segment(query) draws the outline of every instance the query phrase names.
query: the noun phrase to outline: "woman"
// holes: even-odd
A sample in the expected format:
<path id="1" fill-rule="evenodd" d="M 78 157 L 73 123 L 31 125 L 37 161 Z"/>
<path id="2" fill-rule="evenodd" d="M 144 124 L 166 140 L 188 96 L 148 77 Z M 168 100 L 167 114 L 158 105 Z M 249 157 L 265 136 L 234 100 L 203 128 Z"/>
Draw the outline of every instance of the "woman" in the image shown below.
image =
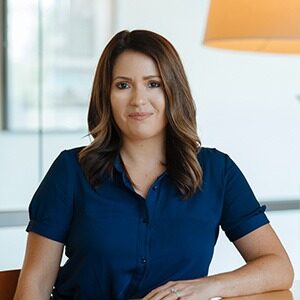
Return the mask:
<path id="1" fill-rule="evenodd" d="M 49 299 L 52 291 L 54 299 L 173 299 L 208 299 L 218 296 L 227 297 L 290 288 L 293 280 L 293 270 L 288 257 L 264 213 L 265 208 L 260 206 L 242 173 L 228 155 L 213 148 L 203 148 L 197 135 L 195 109 L 185 73 L 178 55 L 172 45 L 163 37 L 150 31 L 136 30 L 131 32 L 123 31 L 115 35 L 105 48 L 97 67 L 88 115 L 89 131 L 93 138 L 92 143 L 85 147 L 63 151 L 54 162 L 35 194 L 30 205 L 30 219 L 27 249 L 15 299 Z M 246 261 L 244 266 L 231 272 L 211 276 L 207 276 L 213 250 L 220 225 Z M 60 269 L 60 263 L 64 246 L 68 260 Z"/>

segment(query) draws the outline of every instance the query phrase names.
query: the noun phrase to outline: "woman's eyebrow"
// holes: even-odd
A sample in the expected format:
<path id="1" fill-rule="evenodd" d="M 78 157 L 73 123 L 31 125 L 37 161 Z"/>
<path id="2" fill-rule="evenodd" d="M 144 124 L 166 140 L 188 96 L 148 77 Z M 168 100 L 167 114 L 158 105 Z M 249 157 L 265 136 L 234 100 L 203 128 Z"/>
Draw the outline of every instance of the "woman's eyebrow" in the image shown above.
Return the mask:
<path id="1" fill-rule="evenodd" d="M 123 80 L 132 81 L 132 78 L 125 76 L 119 75 L 121 76 L 117 76 L 113 78 L 113 81 L 117 80 L 121 80 L 119 79 Z M 148 76 L 144 76 L 143 79 L 144 80 L 146 80 L 154 78 L 159 78 L 160 80 L 161 76 L 159 75 L 146 75 Z"/>
<path id="2" fill-rule="evenodd" d="M 113 82 L 114 81 L 118 79 L 119 80 L 120 79 L 129 81 L 133 80 L 129 77 L 123 76 L 117 76 L 113 78 Z"/>
<path id="3" fill-rule="evenodd" d="M 161 76 L 159 75 L 149 75 L 142 78 L 146 80 L 148 79 L 155 78 L 161 78 Z"/>

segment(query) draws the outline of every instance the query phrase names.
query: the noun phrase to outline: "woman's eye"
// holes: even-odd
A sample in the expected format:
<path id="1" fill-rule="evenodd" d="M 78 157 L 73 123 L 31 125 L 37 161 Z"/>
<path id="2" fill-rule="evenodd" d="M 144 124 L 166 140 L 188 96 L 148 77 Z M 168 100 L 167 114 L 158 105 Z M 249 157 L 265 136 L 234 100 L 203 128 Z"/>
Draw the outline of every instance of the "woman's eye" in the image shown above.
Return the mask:
<path id="1" fill-rule="evenodd" d="M 155 81 L 151 81 L 149 84 L 149 87 L 153 88 L 157 88 L 161 86 L 160 82 Z"/>
<path id="2" fill-rule="evenodd" d="M 116 84 L 117 88 L 122 89 L 127 89 L 129 86 L 127 82 L 120 82 Z"/>

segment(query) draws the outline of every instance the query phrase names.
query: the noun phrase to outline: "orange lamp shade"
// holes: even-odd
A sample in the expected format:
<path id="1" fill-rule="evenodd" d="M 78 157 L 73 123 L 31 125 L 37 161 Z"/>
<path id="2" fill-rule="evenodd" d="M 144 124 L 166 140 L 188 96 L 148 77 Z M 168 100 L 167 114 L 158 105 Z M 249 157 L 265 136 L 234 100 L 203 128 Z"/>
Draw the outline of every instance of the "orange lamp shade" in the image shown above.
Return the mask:
<path id="1" fill-rule="evenodd" d="M 206 30 L 204 40 L 205 45 L 211 47 L 249 51 L 256 51 L 282 53 L 300 53 L 300 0 L 211 0 Z"/>

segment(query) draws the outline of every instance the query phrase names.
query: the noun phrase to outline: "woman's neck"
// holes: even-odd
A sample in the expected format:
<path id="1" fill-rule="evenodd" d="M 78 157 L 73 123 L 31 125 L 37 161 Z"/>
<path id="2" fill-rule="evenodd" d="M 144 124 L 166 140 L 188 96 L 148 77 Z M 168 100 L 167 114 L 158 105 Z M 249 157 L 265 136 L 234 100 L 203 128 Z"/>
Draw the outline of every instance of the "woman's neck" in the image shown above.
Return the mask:
<path id="1" fill-rule="evenodd" d="M 127 165 L 144 168 L 152 167 L 159 164 L 166 164 L 165 150 L 166 152 L 165 146 L 165 142 L 161 140 L 160 141 L 156 140 L 156 141 L 151 140 L 129 141 L 125 139 L 121 148 L 120 153 L 123 161 Z"/>
<path id="2" fill-rule="evenodd" d="M 139 194 L 146 199 L 147 194 L 150 187 L 156 178 L 160 175 L 166 170 L 165 147 L 165 143 L 157 141 L 155 142 L 145 141 L 125 142 L 123 140 L 123 145 L 120 151 L 121 158 L 125 168 L 125 171 L 135 191 Z"/>

